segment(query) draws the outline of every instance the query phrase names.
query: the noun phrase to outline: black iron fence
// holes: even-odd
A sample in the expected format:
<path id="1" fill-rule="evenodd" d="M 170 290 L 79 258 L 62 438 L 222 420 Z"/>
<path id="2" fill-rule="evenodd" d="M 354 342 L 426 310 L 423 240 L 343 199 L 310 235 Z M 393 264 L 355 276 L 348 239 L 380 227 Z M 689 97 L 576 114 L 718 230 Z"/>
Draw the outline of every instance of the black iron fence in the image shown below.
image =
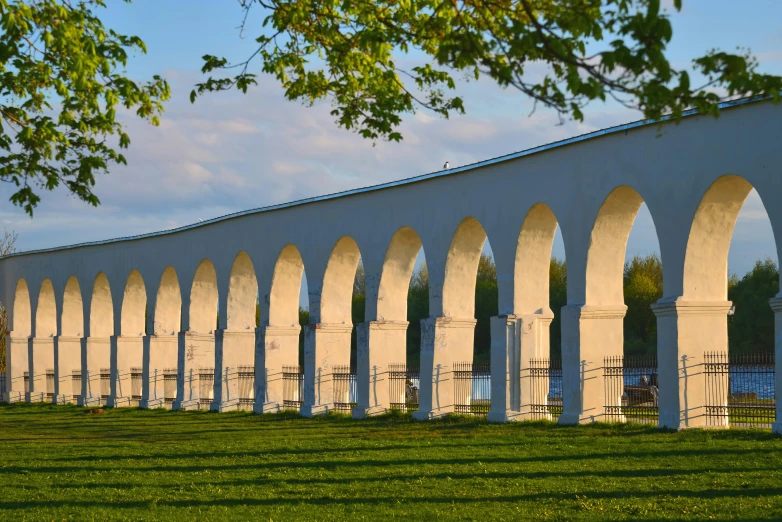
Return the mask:
<path id="1" fill-rule="evenodd" d="M 171 408 L 176 397 L 177 391 L 177 382 L 178 372 L 176 368 L 165 368 L 163 371 L 163 386 L 164 404 L 166 408 Z"/>
<path id="2" fill-rule="evenodd" d="M 482 415 L 487 415 L 491 407 L 490 394 L 490 364 L 475 362 L 456 362 L 453 367 L 454 395 L 454 412 L 459 414 Z"/>
<path id="3" fill-rule="evenodd" d="M 418 410 L 419 406 L 420 370 L 419 366 L 410 366 L 403 364 L 390 364 L 388 369 L 389 379 L 389 399 L 390 407 L 404 412 L 410 412 Z"/>
<path id="4" fill-rule="evenodd" d="M 355 371 L 351 371 L 350 366 L 344 365 L 335 365 L 332 370 L 333 388 L 333 398 L 334 410 L 338 412 L 350 414 L 356 405 L 356 376 Z"/>
<path id="5" fill-rule="evenodd" d="M 3 373 L 0 373 L 0 402 L 4 401 L 5 399 L 5 394 L 7 390 L 6 385 L 6 375 L 3 371 Z"/>
<path id="6" fill-rule="evenodd" d="M 775 374 L 774 353 L 754 353 L 730 355 L 723 352 L 706 352 L 704 356 L 704 367 L 706 391 L 705 401 L 707 420 L 707 425 L 716 427 L 730 425 L 745 427 L 769 427 L 776 419 Z"/>
<path id="7" fill-rule="evenodd" d="M 562 412 L 562 373 L 561 360 L 539 359 L 531 359 L 529 370 L 530 396 L 530 418 L 536 420 L 546 419 L 555 420 Z"/>
<path id="8" fill-rule="evenodd" d="M 99 375 L 99 381 L 101 404 L 106 404 L 110 395 L 111 387 L 111 373 L 110 368 L 100 368 Z"/>
<path id="9" fill-rule="evenodd" d="M 658 401 L 658 378 L 656 357 L 652 356 L 647 357 L 639 356 L 635 357 L 614 356 L 605 358 L 603 367 L 605 399 L 604 410 L 604 420 L 608 422 L 621 422 L 625 421 L 652 424 L 657 424 L 659 416 Z"/>
<path id="10" fill-rule="evenodd" d="M 210 367 L 201 367 L 198 371 L 199 401 L 199 405 L 200 409 L 208 409 L 210 406 L 214 398 L 214 368 Z"/>
<path id="11" fill-rule="evenodd" d="M 55 380 L 55 372 L 53 368 L 46 370 L 45 375 L 45 398 L 46 402 L 54 402 Z"/>
<path id="12" fill-rule="evenodd" d="M 303 372 L 301 366 L 283 366 L 283 409 L 300 409 L 303 398 Z"/>
<path id="13" fill-rule="evenodd" d="M 142 398 L 143 376 L 143 369 L 140 367 L 132 367 L 130 370 L 130 382 L 131 380 L 130 400 L 132 405 L 138 406 Z"/>
<path id="14" fill-rule="evenodd" d="M 72 388 L 72 401 L 77 404 L 81 398 L 82 386 L 82 373 L 80 369 L 75 369 L 77 370 L 72 370 L 71 378 Z"/>
<path id="15" fill-rule="evenodd" d="M 250 365 L 241 365 L 237 367 L 238 390 L 239 398 L 239 407 L 242 409 L 252 409 L 254 398 L 254 378 L 255 374 L 254 367 Z"/>

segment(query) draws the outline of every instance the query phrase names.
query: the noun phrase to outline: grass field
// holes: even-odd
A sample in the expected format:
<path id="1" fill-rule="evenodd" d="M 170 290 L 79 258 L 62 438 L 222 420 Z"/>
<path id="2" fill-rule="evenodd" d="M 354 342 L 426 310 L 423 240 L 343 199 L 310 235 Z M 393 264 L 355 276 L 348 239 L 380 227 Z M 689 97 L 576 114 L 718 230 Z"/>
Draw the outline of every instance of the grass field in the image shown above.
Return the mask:
<path id="1" fill-rule="evenodd" d="M 109 410 L 98 416 L 80 408 L 37 405 L 0 405 L 0 520 L 318 520 L 406 518 L 410 520 L 453 519 L 509 520 L 532 519 L 563 520 L 600 519 L 652 520 L 669 519 L 782 519 L 782 439 L 762 430 L 691 431 L 671 433 L 637 425 L 602 425 L 562 427 L 546 423 L 490 425 L 484 421 L 460 418 L 420 424 L 401 414 L 357 422 L 340 416 L 304 420 L 291 414 L 257 416 L 243 413 L 220 414 L 130 410 Z"/>

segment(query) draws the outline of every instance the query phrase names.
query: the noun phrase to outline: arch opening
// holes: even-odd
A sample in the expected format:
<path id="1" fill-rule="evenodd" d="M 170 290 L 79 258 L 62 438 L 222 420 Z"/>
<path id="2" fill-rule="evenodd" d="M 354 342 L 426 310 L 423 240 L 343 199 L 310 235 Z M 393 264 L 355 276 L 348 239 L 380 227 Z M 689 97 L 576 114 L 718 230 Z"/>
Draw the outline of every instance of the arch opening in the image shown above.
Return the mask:
<path id="1" fill-rule="evenodd" d="M 696 210 L 687 244 L 683 276 L 683 299 L 702 302 L 731 300 L 732 308 L 727 317 L 727 350 L 731 357 L 751 357 L 774 352 L 774 316 L 767 301 L 779 293 L 779 273 L 776 261 L 775 238 L 761 197 L 748 181 L 737 175 L 728 175 L 719 178 L 707 189 Z M 724 342 L 715 342 L 711 350 L 721 350 Z M 741 390 L 745 392 L 763 394 L 762 390 Z M 728 262 L 735 264 L 734 269 Z"/>
<path id="2" fill-rule="evenodd" d="M 63 305 L 61 326 L 62 336 L 75 337 L 82 337 L 84 330 L 84 310 L 82 296 L 78 280 L 75 276 L 71 276 L 68 280 L 66 284 L 63 296 Z"/>
<path id="3" fill-rule="evenodd" d="M 32 330 L 32 318 L 30 297 L 27 283 L 24 279 L 20 279 L 17 283 L 14 298 L 12 326 L 12 331 L 17 338 L 30 337 Z"/>
<path id="4" fill-rule="evenodd" d="M 108 279 L 102 271 L 95 278 L 91 300 L 90 309 L 90 337 L 109 337 L 114 335 L 114 318 L 112 297 Z"/>
<path id="5" fill-rule="evenodd" d="M 419 366 L 420 356 L 421 334 L 420 321 L 429 316 L 429 298 L 428 273 L 422 241 L 413 228 L 403 227 L 394 233 L 389 243 L 385 256 L 378 289 L 377 316 L 378 321 L 408 322 L 404 337 L 400 340 L 405 346 L 404 354 L 396 354 L 396 360 L 389 361 L 393 364 L 404 364 L 415 367 Z"/>
<path id="6" fill-rule="evenodd" d="M 227 329 L 232 330 L 252 330 L 256 325 L 256 309 L 259 305 L 258 300 L 258 285 L 253 264 L 248 254 L 242 251 L 236 257 L 232 266 L 229 278 L 229 284 L 227 304 Z"/>
<path id="7" fill-rule="evenodd" d="M 159 336 L 162 335 L 176 335 L 181 329 L 182 300 L 180 287 L 176 271 L 173 267 L 167 266 L 161 277 L 157 293 L 154 316 L 154 334 Z"/>
<path id="8" fill-rule="evenodd" d="M 41 338 L 54 337 L 57 333 L 56 306 L 53 284 L 49 278 L 43 280 L 39 293 L 38 302 L 36 312 L 36 327 L 35 336 Z"/>
<path id="9" fill-rule="evenodd" d="M 194 276 L 190 294 L 189 317 L 190 321 L 189 326 L 190 331 L 200 333 L 213 333 L 216 327 L 216 322 L 218 311 L 218 293 L 216 272 L 210 260 L 204 258 L 198 266 Z"/>
<path id="10" fill-rule="evenodd" d="M 139 271 L 134 269 L 129 274 L 125 287 L 121 312 L 121 329 L 120 334 L 123 336 L 142 336 L 146 334 L 146 326 L 147 296 L 144 281 Z"/>

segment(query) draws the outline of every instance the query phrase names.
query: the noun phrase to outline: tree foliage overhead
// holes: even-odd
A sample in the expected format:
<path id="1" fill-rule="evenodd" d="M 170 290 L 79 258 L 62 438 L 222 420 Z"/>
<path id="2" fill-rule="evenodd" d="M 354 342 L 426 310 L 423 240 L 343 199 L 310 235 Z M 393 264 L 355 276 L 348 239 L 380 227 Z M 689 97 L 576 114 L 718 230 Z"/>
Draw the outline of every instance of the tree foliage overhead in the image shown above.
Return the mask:
<path id="1" fill-rule="evenodd" d="M 693 85 L 688 70 L 675 68 L 665 54 L 672 37 L 672 22 L 657 0 L 380 0 L 369 2 L 349 0 L 239 0 L 246 23 L 250 9 L 263 9 L 265 17 L 255 52 L 244 61 L 230 62 L 227 58 L 204 55 L 203 73 L 222 71 L 225 75 L 209 77 L 191 93 L 191 101 L 202 93 L 237 88 L 244 92 L 256 82 L 254 60 L 260 59 L 259 70 L 275 77 L 285 90 L 286 98 L 311 104 L 320 99 L 331 99 L 337 124 L 372 139 L 401 140 L 399 128 L 403 115 L 424 107 L 445 117 L 466 111 L 463 99 L 454 93 L 457 76 L 472 80 L 486 75 L 503 87 L 512 87 L 564 117 L 582 121 L 584 106 L 594 100 L 614 99 L 626 106 L 641 110 L 646 118 L 656 119 L 668 113 L 677 121 L 686 109 L 695 108 L 703 113 L 717 115 L 720 96 L 770 96 L 779 101 L 782 78 L 757 72 L 757 61 L 750 55 L 711 50 L 693 60 L 689 69 L 705 79 L 702 85 Z M 675 10 L 681 10 L 682 0 L 673 0 Z M 242 31 L 255 30 L 242 23 Z"/>
<path id="2" fill-rule="evenodd" d="M 137 36 L 125 36 L 105 27 L 95 11 L 104 6 L 104 0 L 0 0 L 0 180 L 14 184 L 17 189 L 10 200 L 31 215 L 40 198 L 36 188 L 51 190 L 62 185 L 79 198 L 93 205 L 99 205 L 99 198 L 92 192 L 96 174 L 107 173 L 111 164 L 127 163 L 119 149 L 128 147 L 131 140 L 116 117 L 118 107 L 134 111 L 140 117 L 157 125 L 163 102 L 169 97 L 168 83 L 156 75 L 149 82 L 139 83 L 123 74 L 130 53 L 147 51 L 144 44 Z"/>

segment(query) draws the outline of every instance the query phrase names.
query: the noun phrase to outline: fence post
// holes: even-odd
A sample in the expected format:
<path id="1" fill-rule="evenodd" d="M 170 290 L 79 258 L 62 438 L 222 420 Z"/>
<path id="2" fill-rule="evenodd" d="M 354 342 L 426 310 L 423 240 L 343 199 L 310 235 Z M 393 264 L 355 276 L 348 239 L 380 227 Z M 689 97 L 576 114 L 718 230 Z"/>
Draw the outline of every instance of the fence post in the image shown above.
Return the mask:
<path id="1" fill-rule="evenodd" d="M 775 321 L 775 380 L 774 384 L 776 421 L 772 425 L 772 432 L 782 435 L 782 292 L 775 297 L 769 300 L 770 305 L 774 313 Z"/>

